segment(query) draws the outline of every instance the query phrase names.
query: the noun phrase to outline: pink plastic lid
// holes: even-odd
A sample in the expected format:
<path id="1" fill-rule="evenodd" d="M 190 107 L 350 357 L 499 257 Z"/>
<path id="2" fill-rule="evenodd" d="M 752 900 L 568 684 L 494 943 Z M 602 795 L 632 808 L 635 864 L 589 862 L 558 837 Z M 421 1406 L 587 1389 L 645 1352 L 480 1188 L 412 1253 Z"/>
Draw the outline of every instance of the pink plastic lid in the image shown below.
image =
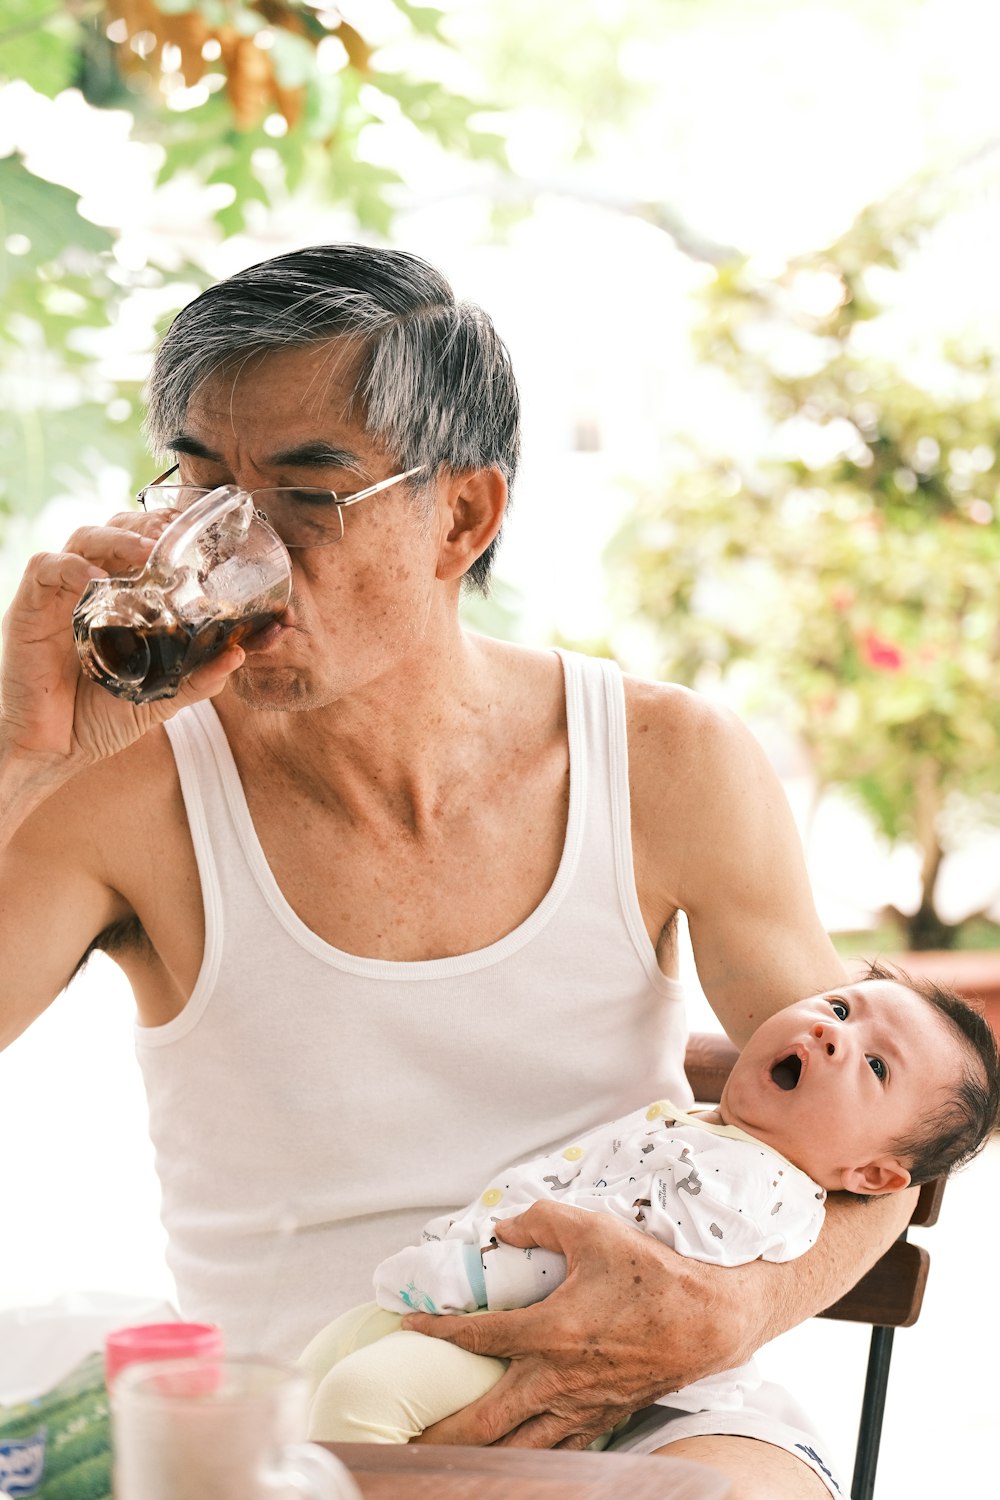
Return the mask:
<path id="1" fill-rule="evenodd" d="M 222 1357 L 224 1352 L 222 1329 L 216 1325 L 197 1323 L 176 1322 L 132 1326 L 113 1331 L 107 1335 L 105 1346 L 106 1383 L 109 1388 L 123 1367 L 141 1362 L 180 1359 Z"/>

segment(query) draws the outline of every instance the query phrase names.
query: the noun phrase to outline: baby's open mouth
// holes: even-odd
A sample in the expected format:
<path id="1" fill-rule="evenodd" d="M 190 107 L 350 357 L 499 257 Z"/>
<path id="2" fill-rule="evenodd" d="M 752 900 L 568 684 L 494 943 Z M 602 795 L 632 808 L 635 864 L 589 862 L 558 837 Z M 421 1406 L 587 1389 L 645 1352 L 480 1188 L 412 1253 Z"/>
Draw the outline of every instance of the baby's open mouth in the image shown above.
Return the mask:
<path id="1" fill-rule="evenodd" d="M 772 1079 L 779 1088 L 785 1091 L 791 1091 L 795 1089 L 799 1081 L 802 1068 L 801 1058 L 793 1053 L 777 1061 L 770 1070 Z"/>

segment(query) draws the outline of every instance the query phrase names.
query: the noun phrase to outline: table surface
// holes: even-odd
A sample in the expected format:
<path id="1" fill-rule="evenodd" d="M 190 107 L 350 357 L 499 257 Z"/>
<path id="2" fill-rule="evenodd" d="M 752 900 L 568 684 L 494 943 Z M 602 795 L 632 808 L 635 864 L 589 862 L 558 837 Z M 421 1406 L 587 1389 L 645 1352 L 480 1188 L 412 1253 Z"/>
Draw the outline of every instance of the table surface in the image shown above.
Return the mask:
<path id="1" fill-rule="evenodd" d="M 596 1453 L 425 1445 L 323 1444 L 349 1467 L 365 1500 L 620 1500 L 624 1494 L 630 1500 L 724 1500 L 729 1493 L 728 1480 L 716 1470 L 677 1459 Z"/>

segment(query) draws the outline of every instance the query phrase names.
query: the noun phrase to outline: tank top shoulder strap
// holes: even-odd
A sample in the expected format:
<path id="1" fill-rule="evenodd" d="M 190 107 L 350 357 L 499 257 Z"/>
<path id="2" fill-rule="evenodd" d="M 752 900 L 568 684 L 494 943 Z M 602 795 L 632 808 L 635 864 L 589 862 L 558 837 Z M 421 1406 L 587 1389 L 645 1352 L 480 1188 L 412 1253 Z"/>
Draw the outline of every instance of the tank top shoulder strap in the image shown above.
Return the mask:
<path id="1" fill-rule="evenodd" d="M 616 662 L 559 649 L 566 682 L 567 717 L 572 775 L 584 770 L 586 794 L 576 800 L 576 815 L 584 819 L 579 867 L 593 880 L 604 874 L 609 886 L 608 895 L 616 899 L 637 951 L 646 956 L 652 952 L 636 893 L 632 841 L 625 697 L 622 671 Z"/>
<path id="2" fill-rule="evenodd" d="M 158 1041 L 165 1041 L 189 1029 L 199 1019 L 215 987 L 223 957 L 227 908 L 232 909 L 234 883 L 244 885 L 244 896 L 249 894 L 248 874 L 232 805 L 243 800 L 238 775 L 222 726 L 211 702 L 203 701 L 184 709 L 164 724 L 172 748 L 191 835 L 201 885 L 205 927 L 205 941 L 202 965 L 194 991 L 179 1018 L 151 1034 Z"/>
<path id="3" fill-rule="evenodd" d="M 211 850 L 229 831 L 235 839 L 236 831 L 232 814 L 233 798 L 239 806 L 243 798 L 237 770 L 221 723 L 211 703 L 203 701 L 186 708 L 164 724 L 173 751 L 201 874 L 203 852 L 207 858 Z"/>

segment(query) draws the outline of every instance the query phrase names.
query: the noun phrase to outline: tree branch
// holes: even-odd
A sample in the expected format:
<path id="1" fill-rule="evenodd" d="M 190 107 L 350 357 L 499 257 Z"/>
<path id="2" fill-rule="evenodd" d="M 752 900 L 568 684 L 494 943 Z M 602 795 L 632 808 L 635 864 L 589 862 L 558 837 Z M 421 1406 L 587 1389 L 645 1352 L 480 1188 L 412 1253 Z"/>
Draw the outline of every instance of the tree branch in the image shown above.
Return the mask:
<path id="1" fill-rule="evenodd" d="M 679 251 L 690 259 L 718 267 L 738 263 L 746 258 L 744 252 L 732 245 L 713 241 L 689 225 L 675 208 L 663 202 L 646 202 L 580 186 L 569 179 L 533 179 L 506 176 L 496 178 L 490 183 L 460 188 L 439 196 L 437 201 L 466 197 L 482 192 L 496 201 L 533 200 L 545 194 L 606 209 L 612 212 L 643 220 L 670 237 Z"/>

